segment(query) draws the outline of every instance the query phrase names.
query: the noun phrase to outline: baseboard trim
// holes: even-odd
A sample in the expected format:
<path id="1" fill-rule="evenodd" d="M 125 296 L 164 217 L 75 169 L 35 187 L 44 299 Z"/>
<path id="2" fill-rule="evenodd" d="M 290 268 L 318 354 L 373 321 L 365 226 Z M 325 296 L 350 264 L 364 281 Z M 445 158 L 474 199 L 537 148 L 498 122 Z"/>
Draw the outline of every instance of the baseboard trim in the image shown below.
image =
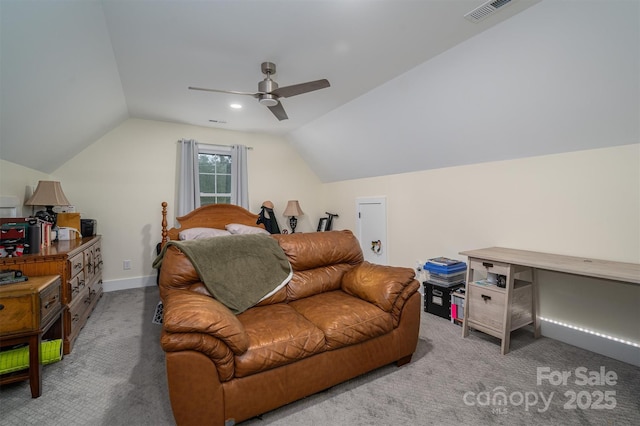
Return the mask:
<path id="1" fill-rule="evenodd" d="M 606 356 L 633 365 L 640 367 L 640 347 L 596 335 L 589 332 L 581 331 L 566 325 L 554 323 L 544 319 L 541 323 L 541 334 L 544 336 Z"/>
<path id="2" fill-rule="evenodd" d="M 145 287 L 156 286 L 156 275 L 149 276 L 145 276 L 118 280 L 103 281 L 103 292 L 109 292 L 130 289 L 137 288 L 141 288 Z"/>

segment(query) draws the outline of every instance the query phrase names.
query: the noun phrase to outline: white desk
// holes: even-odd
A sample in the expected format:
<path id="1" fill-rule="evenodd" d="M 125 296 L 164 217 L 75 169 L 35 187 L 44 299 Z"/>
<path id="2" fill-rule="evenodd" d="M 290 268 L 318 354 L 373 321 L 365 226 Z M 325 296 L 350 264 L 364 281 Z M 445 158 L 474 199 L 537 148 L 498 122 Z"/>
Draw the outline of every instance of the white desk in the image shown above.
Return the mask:
<path id="1" fill-rule="evenodd" d="M 479 258 L 552 271 L 561 272 L 597 278 L 612 280 L 636 284 L 640 284 L 640 264 L 611 261 L 546 253 L 496 247 L 465 251 L 459 253 L 471 257 Z"/>
<path id="2" fill-rule="evenodd" d="M 469 326 L 502 339 L 502 353 L 506 354 L 509 350 L 510 332 L 520 327 L 533 323 L 534 327 L 534 335 L 538 338 L 540 331 L 538 293 L 535 270 L 540 269 L 602 279 L 617 281 L 634 285 L 640 284 L 640 264 L 610 261 L 513 249 L 498 247 L 459 252 L 469 257 L 469 265 L 467 275 L 467 293 L 463 325 L 463 337 L 467 337 Z M 507 276 L 507 286 L 502 289 L 488 287 L 484 289 L 473 284 L 474 279 L 473 271 L 483 268 L 490 273 L 499 268 L 502 274 Z M 531 273 L 529 290 L 521 283 L 517 283 L 516 274 L 527 270 Z M 530 318 L 519 303 L 530 304 Z M 470 290 L 472 295 L 477 293 L 475 304 L 471 304 Z"/>

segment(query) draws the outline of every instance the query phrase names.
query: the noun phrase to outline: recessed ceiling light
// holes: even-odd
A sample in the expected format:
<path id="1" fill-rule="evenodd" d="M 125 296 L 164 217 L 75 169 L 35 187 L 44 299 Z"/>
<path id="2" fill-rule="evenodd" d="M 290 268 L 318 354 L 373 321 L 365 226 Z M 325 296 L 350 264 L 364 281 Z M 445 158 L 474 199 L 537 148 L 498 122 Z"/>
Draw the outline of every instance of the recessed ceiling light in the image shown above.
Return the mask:
<path id="1" fill-rule="evenodd" d="M 242 105 L 241 104 L 233 103 L 234 104 L 230 104 L 230 107 L 234 109 L 241 109 L 242 107 Z"/>

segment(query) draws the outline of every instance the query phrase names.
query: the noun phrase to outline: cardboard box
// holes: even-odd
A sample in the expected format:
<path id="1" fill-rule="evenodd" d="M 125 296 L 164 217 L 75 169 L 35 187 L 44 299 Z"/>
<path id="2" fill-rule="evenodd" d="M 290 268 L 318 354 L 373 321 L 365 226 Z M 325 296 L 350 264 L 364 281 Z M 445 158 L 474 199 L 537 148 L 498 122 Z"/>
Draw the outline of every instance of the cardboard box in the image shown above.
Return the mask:
<path id="1" fill-rule="evenodd" d="M 81 229 L 81 224 L 80 213 L 57 213 L 57 221 L 56 223 L 59 228 L 67 227 L 75 229 L 80 233 Z"/>

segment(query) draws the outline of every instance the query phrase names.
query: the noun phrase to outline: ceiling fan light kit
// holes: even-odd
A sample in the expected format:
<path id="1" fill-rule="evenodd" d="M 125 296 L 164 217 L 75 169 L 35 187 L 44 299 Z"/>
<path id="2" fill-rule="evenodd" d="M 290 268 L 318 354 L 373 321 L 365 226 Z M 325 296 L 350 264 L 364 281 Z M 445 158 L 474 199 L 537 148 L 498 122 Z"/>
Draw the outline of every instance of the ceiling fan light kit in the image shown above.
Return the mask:
<path id="1" fill-rule="evenodd" d="M 288 117 L 280 101 L 280 98 L 286 98 L 325 88 L 330 87 L 329 80 L 323 79 L 289 86 L 281 87 L 270 77 L 276 72 L 276 65 L 271 62 L 263 62 L 261 65 L 261 72 L 266 75 L 265 79 L 258 83 L 258 92 L 254 93 L 204 88 L 189 86 L 188 89 L 195 90 L 224 93 L 251 96 L 257 98 L 260 104 L 268 107 L 275 117 L 281 121 L 289 118 Z"/>
<path id="2" fill-rule="evenodd" d="M 259 97 L 259 103 L 268 107 L 270 107 L 274 106 L 278 104 L 278 101 L 276 97 L 272 95 L 268 94 L 264 94 Z"/>

